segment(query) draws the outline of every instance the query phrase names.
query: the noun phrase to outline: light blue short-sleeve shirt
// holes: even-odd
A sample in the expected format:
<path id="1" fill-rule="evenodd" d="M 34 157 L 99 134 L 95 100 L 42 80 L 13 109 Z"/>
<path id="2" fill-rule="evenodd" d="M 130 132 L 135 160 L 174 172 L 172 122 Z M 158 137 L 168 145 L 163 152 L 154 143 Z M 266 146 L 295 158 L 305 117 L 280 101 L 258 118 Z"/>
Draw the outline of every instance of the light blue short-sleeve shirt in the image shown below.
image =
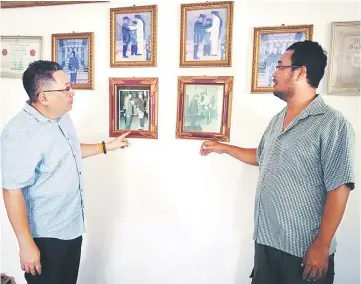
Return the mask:
<path id="1" fill-rule="evenodd" d="M 6 190 L 21 189 L 26 203 L 29 226 L 33 237 L 57 238 L 66 240 L 78 237 L 84 233 L 84 211 L 83 213 L 81 150 L 74 126 L 68 113 L 55 120 L 48 119 L 31 106 L 28 100 L 23 108 L 5 127 L 1 136 L 1 151 L 2 187 Z"/>
<path id="2" fill-rule="evenodd" d="M 283 132 L 283 124 L 286 108 L 276 115 L 269 124 L 259 144 L 256 153 L 260 174 L 256 192 L 254 218 L 254 240 L 260 244 L 267 245 L 299 257 L 303 257 L 319 231 L 327 193 L 346 183 L 352 191 L 355 182 L 354 165 L 354 146 L 355 134 L 351 125 L 342 114 L 324 103 L 322 97 L 318 95 L 294 120 Z M 336 237 L 331 242 L 330 255 L 336 251 Z"/>

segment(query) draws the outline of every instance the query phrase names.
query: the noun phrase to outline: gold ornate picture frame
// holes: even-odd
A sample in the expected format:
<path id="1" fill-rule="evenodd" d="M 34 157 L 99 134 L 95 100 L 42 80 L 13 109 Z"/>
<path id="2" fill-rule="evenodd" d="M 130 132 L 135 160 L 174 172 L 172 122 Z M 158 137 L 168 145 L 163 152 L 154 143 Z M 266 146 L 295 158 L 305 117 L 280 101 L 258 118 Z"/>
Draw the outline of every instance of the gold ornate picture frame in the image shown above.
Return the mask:
<path id="1" fill-rule="evenodd" d="M 233 23 L 233 15 L 234 1 L 207 2 L 201 3 L 182 4 L 181 9 L 180 49 L 180 67 L 230 67 L 232 64 L 232 45 Z"/>
<path id="2" fill-rule="evenodd" d="M 127 137 L 134 138 L 158 139 L 158 78 L 109 78 L 109 133 L 110 137 L 117 137 L 125 132 L 132 131 Z"/>
<path id="3" fill-rule="evenodd" d="M 348 96 L 352 95 L 359 96 L 360 94 L 360 21 L 349 21 L 345 22 L 331 22 L 331 47 L 329 59 L 328 86 L 328 95 L 341 95 Z"/>
<path id="4" fill-rule="evenodd" d="M 273 93 L 273 74 L 275 71 L 280 57 L 290 45 L 297 41 L 312 40 L 313 36 L 313 25 L 297 25 L 287 26 L 281 25 L 283 26 L 259 27 L 254 28 L 253 58 L 252 61 L 252 70 L 251 93 Z"/>
<path id="5" fill-rule="evenodd" d="M 148 6 L 138 6 L 114 8 L 110 8 L 110 67 L 116 68 L 119 67 L 157 67 L 157 5 L 150 5 Z"/>
<path id="6" fill-rule="evenodd" d="M 217 77 L 209 76 L 189 76 L 185 77 L 178 77 L 178 97 L 177 108 L 176 139 L 195 139 L 199 140 L 210 139 L 226 142 L 230 141 L 231 114 L 232 108 L 233 82 L 233 76 L 221 76 Z"/>
<path id="7" fill-rule="evenodd" d="M 93 41 L 93 32 L 72 33 L 52 34 L 52 60 L 61 65 L 64 71 L 68 76 L 73 89 L 94 89 L 93 70 L 93 60 L 94 56 Z"/>

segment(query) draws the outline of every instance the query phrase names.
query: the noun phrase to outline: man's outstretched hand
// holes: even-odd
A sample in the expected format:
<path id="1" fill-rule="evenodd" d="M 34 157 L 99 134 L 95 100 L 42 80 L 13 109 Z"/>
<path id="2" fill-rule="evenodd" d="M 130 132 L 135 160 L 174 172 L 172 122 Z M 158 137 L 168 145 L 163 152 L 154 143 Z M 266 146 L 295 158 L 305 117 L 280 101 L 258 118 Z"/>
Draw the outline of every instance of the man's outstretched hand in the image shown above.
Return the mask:
<path id="1" fill-rule="evenodd" d="M 127 132 L 114 139 L 106 144 L 106 147 L 107 151 L 113 151 L 119 149 L 123 149 L 129 146 L 129 145 L 128 141 L 126 137 L 132 132 L 130 131 Z"/>
<path id="2" fill-rule="evenodd" d="M 224 144 L 214 141 L 206 141 L 202 143 L 200 150 L 200 155 L 202 156 L 206 156 L 212 152 L 220 154 L 224 153 Z"/>

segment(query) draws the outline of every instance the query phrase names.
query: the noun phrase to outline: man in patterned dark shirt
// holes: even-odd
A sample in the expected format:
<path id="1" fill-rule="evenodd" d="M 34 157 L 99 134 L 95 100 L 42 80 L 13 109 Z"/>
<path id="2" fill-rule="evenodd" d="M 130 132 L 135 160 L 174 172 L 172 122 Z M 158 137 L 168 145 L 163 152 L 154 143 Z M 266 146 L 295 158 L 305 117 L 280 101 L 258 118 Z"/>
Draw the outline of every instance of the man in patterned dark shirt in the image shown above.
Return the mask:
<path id="1" fill-rule="evenodd" d="M 334 256 L 336 249 L 335 233 L 342 219 L 350 191 L 354 189 L 354 130 L 342 114 L 324 103 L 320 95 L 315 92 L 323 76 L 328 59 L 319 43 L 310 41 L 293 43 L 280 58 L 274 76 L 274 95 L 287 103 L 287 106 L 273 117 L 265 131 L 257 149 L 248 149 L 211 141 L 203 142 L 200 152 L 202 156 L 212 153 L 225 153 L 247 164 L 259 166 L 259 179 L 256 192 L 254 218 L 254 234 L 255 246 L 254 267 L 251 275 L 253 284 L 300 284 L 309 279 L 324 284 L 332 284 L 334 280 Z"/>

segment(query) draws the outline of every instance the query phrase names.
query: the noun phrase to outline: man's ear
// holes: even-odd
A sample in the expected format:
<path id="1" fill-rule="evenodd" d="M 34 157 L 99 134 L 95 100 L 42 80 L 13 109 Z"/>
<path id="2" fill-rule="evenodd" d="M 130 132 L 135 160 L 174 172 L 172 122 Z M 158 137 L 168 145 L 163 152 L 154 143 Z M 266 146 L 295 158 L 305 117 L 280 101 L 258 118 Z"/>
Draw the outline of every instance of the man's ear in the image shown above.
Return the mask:
<path id="1" fill-rule="evenodd" d="M 302 79 L 307 79 L 307 68 L 304 66 L 303 66 L 299 68 L 294 71 L 294 78 L 297 82 L 298 81 Z"/>
<path id="2" fill-rule="evenodd" d="M 38 100 L 41 104 L 46 105 L 48 104 L 48 101 L 45 93 L 44 92 L 40 92 L 38 96 Z"/>
<path id="3" fill-rule="evenodd" d="M 307 79 L 307 67 L 303 66 L 300 68 L 299 69 L 299 79 L 303 78 Z"/>

